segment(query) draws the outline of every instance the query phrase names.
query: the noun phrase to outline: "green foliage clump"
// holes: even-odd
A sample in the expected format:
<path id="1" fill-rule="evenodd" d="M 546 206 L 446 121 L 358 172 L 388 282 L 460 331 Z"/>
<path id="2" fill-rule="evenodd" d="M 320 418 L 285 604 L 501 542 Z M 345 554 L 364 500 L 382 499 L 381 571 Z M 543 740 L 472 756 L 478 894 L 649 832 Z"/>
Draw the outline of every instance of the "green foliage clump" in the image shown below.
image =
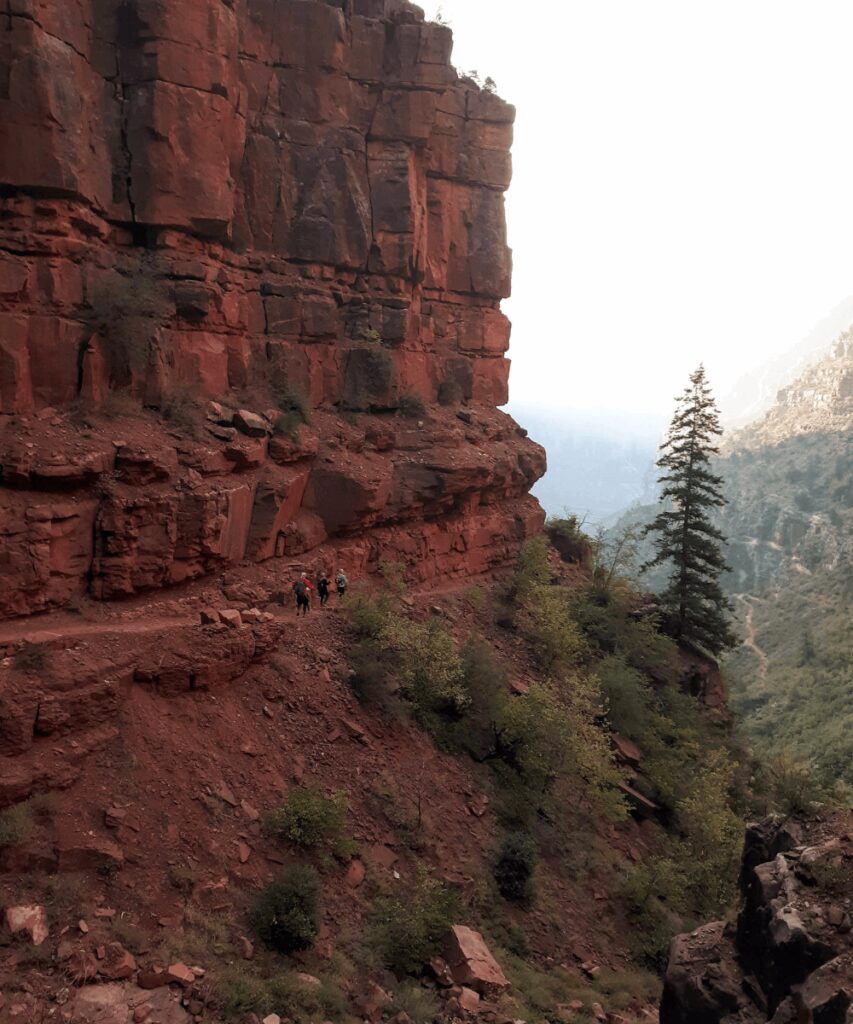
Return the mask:
<path id="1" fill-rule="evenodd" d="M 320 977 L 320 987 L 301 980 L 297 975 L 278 970 L 270 976 L 264 976 L 249 964 L 231 964 L 209 972 L 209 988 L 211 1000 L 228 1020 L 243 1021 L 247 1014 L 265 1015 L 276 1013 L 296 1024 L 305 1024 L 329 1017 L 339 1019 L 343 1009 L 341 993 L 333 978 Z"/>
<path id="2" fill-rule="evenodd" d="M 28 803 L 21 803 L 0 811 L 0 849 L 20 843 L 27 838 L 33 827 L 33 817 L 31 809 Z"/>
<path id="3" fill-rule="evenodd" d="M 290 953 L 310 948 L 319 928 L 319 912 L 320 880 L 315 870 L 307 866 L 297 866 L 282 873 L 262 890 L 256 898 L 251 908 L 249 918 L 256 935 L 269 947 L 283 953 Z"/>
<path id="4" fill-rule="evenodd" d="M 310 423 L 310 410 L 308 402 L 304 395 L 294 390 L 285 389 L 279 391 L 274 398 L 281 413 L 276 417 L 273 428 L 276 435 L 289 438 L 297 441 L 301 425 Z"/>
<path id="5" fill-rule="evenodd" d="M 523 548 L 505 595 L 511 621 L 531 645 L 540 667 L 545 671 L 551 673 L 573 667 L 581 661 L 585 652 L 585 644 L 572 613 L 568 590 L 551 585 L 551 574 L 547 554 L 547 543 L 544 537 L 537 537 L 527 542 Z"/>
<path id="6" fill-rule="evenodd" d="M 372 697 L 380 703 L 383 690 L 397 690 L 409 704 L 418 720 L 427 727 L 436 725 L 436 716 L 458 717 L 470 706 L 470 697 L 466 690 L 462 664 L 451 632 L 440 619 L 433 617 L 424 623 L 411 620 L 395 611 L 387 594 L 374 601 L 363 595 L 355 595 L 348 608 L 350 620 L 360 641 L 351 655 L 356 691 L 366 698 Z"/>
<path id="7" fill-rule="evenodd" d="M 619 818 L 625 811 L 616 788 L 619 778 L 614 767 L 607 734 L 598 724 L 599 694 L 594 677 L 579 675 L 547 684 L 535 682 L 526 696 L 506 702 L 497 727 L 497 755 L 501 758 L 500 779 L 506 798 L 501 812 L 509 825 L 527 824 L 540 811 L 550 812 L 563 798 L 572 800 L 572 790 L 580 786 L 595 798 L 603 814 Z"/>
<path id="8" fill-rule="evenodd" d="M 378 951 L 384 965 L 398 975 L 418 974 L 429 960 L 439 952 L 443 940 L 453 925 L 457 906 L 455 895 L 443 883 L 422 871 L 408 892 L 380 897 L 374 905 L 371 932 L 372 943 Z"/>
<path id="9" fill-rule="evenodd" d="M 509 901 L 524 904 L 530 903 L 533 895 L 533 883 L 532 878 L 536 861 L 536 845 L 528 833 L 511 833 L 505 837 L 498 851 L 493 867 L 493 876 L 502 896 Z"/>
<path id="10" fill-rule="evenodd" d="M 802 765 L 813 778 L 816 790 L 839 791 L 838 797 L 849 800 L 853 787 L 853 689 L 850 666 L 853 662 L 853 632 L 850 628 L 851 606 L 850 565 L 843 563 L 831 571 L 818 569 L 810 576 L 793 572 L 783 585 L 767 594 L 765 599 L 751 600 L 755 642 L 768 658 L 763 671 L 753 650 L 743 647 L 726 659 L 726 673 L 731 682 L 730 704 L 744 735 L 759 757 L 771 763 L 781 749 Z"/>
<path id="11" fill-rule="evenodd" d="M 199 410 L 194 396 L 191 389 L 176 387 L 164 394 L 161 400 L 160 411 L 163 418 L 173 427 L 189 436 L 193 436 L 197 433 L 199 426 Z"/>
<path id="12" fill-rule="evenodd" d="M 151 342 L 158 324 L 166 312 L 165 293 L 159 288 L 155 279 L 149 273 L 139 273 L 130 277 L 115 273 L 98 278 L 90 287 L 88 297 L 90 325 L 102 341 L 107 357 L 111 382 L 121 388 L 130 385 L 147 368 Z"/>
<path id="13" fill-rule="evenodd" d="M 581 523 L 576 516 L 568 516 L 563 518 L 550 518 L 546 524 L 546 532 L 553 545 L 559 553 L 563 561 L 570 563 L 574 563 L 587 568 L 591 567 L 593 548 L 592 543 L 588 535 L 583 531 Z"/>
<path id="14" fill-rule="evenodd" d="M 334 843 L 340 836 L 343 830 L 347 808 L 346 796 L 340 792 L 329 799 L 318 791 L 309 787 L 301 787 L 292 791 L 283 805 L 267 813 L 264 819 L 264 828 L 268 834 L 305 847 L 314 847 Z"/>
<path id="15" fill-rule="evenodd" d="M 623 895 L 638 927 L 640 958 L 651 967 L 661 970 L 665 964 L 666 950 L 673 933 L 673 914 L 696 923 L 723 912 L 734 894 L 744 824 L 732 808 L 731 790 L 734 784 L 735 766 L 721 749 L 709 753 L 691 780 L 687 794 L 676 806 L 676 833 L 668 840 L 666 855 L 652 858 L 629 876 L 623 888 Z"/>
<path id="16" fill-rule="evenodd" d="M 793 816 L 811 813 L 817 804 L 825 800 L 825 794 L 809 766 L 799 760 L 788 750 L 783 750 L 768 761 L 760 770 L 768 791 L 770 806 L 788 816 Z"/>
<path id="17" fill-rule="evenodd" d="M 409 980 L 404 980 L 395 987 L 392 1008 L 395 1016 L 401 1013 L 405 1014 L 411 1021 L 426 1024 L 433 1021 L 439 1016 L 441 1005 L 437 996 L 434 991 L 426 989 L 419 983 Z"/>

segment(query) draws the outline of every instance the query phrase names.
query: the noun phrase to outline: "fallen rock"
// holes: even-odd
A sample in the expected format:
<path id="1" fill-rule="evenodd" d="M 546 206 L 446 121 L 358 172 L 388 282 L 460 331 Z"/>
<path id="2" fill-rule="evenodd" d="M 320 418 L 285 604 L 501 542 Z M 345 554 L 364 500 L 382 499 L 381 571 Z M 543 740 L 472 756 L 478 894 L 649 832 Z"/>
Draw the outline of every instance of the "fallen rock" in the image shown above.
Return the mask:
<path id="1" fill-rule="evenodd" d="M 234 427 L 246 436 L 253 437 L 265 437 L 270 431 L 270 427 L 267 421 L 261 416 L 248 410 L 241 409 L 234 414 L 232 422 Z"/>
<path id="2" fill-rule="evenodd" d="M 354 859 L 350 864 L 345 877 L 346 884 L 352 888 L 357 888 L 364 882 L 366 871 L 362 860 Z"/>
<path id="3" fill-rule="evenodd" d="M 98 971 L 101 976 L 111 981 L 117 981 L 130 978 L 136 969 L 136 960 L 119 942 L 114 942 L 107 945 L 99 966 Z"/>
<path id="4" fill-rule="evenodd" d="M 105 810 L 104 815 L 104 822 L 107 827 L 117 829 L 124 823 L 126 816 L 126 810 L 116 807 L 110 807 Z"/>
<path id="5" fill-rule="evenodd" d="M 192 969 L 180 962 L 169 965 L 166 971 L 169 980 L 180 984 L 187 988 L 196 982 L 196 976 Z"/>
<path id="6" fill-rule="evenodd" d="M 454 925 L 446 945 L 446 958 L 452 977 L 457 984 L 473 989 L 481 995 L 494 995 L 510 987 L 510 983 L 488 948 L 481 934 L 466 926 Z"/>
<path id="7" fill-rule="evenodd" d="M 480 1001 L 480 997 L 479 993 L 470 988 L 463 986 L 457 999 L 462 1010 L 469 1013 L 475 1013 L 479 1007 Z"/>
<path id="8" fill-rule="evenodd" d="M 236 609 L 225 609 L 219 612 L 220 621 L 230 628 L 239 628 L 243 623 L 242 615 L 240 611 Z"/>
<path id="9" fill-rule="evenodd" d="M 392 998 L 387 992 L 374 982 L 370 981 L 365 991 L 354 1000 L 355 1008 L 360 1016 L 374 1024 L 382 1018 L 384 1008 L 392 1002 Z"/>
<path id="10" fill-rule="evenodd" d="M 21 932 L 28 934 L 33 944 L 38 947 L 47 939 L 49 932 L 45 908 L 41 905 L 32 904 L 8 907 L 5 912 L 5 919 L 8 929 L 14 934 Z"/>

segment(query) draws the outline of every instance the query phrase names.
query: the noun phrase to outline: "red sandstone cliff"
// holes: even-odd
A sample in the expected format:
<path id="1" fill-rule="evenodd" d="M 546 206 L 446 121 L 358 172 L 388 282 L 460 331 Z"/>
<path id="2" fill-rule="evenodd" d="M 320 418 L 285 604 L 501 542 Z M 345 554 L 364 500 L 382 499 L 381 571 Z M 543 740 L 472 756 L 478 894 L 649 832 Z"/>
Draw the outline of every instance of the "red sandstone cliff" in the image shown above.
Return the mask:
<path id="1" fill-rule="evenodd" d="M 502 195 L 509 183 L 513 107 L 457 75 L 450 63 L 451 34 L 404 0 L 135 0 L 1 0 L 0 5 L 0 463 L 0 617 L 59 607 L 83 593 L 106 599 L 191 579 L 227 563 L 314 550 L 331 539 L 356 570 L 396 557 L 420 578 L 477 572 L 506 561 L 543 518 L 528 489 L 544 470 L 544 453 L 496 407 L 507 399 L 509 323 L 499 308 L 511 280 Z M 310 424 L 274 431 L 277 408 L 296 399 L 311 407 Z"/>

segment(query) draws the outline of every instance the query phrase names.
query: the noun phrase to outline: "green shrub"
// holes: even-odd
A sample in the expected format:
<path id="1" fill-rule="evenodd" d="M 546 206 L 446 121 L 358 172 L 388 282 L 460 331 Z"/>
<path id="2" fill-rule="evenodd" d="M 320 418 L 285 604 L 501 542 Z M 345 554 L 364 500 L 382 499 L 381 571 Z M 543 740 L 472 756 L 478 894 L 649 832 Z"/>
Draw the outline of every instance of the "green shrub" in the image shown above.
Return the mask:
<path id="1" fill-rule="evenodd" d="M 546 533 L 564 562 L 578 564 L 587 569 L 592 568 L 592 561 L 593 549 L 591 539 L 582 529 L 582 525 L 576 516 L 570 516 L 566 518 L 550 518 L 546 524 Z"/>
<path id="2" fill-rule="evenodd" d="M 765 770 L 772 805 L 787 816 L 807 814 L 824 798 L 825 794 L 806 764 L 796 759 L 790 751 L 784 750 L 766 764 Z"/>
<path id="3" fill-rule="evenodd" d="M 540 535 L 527 541 L 522 547 L 504 596 L 509 605 L 519 606 L 529 599 L 536 588 L 547 585 L 551 579 L 551 571 L 548 562 L 548 546 L 545 537 Z"/>
<path id="4" fill-rule="evenodd" d="M 395 986 L 392 1008 L 395 1014 L 405 1013 L 415 1024 L 429 1024 L 437 1018 L 441 1009 L 441 1005 L 435 992 L 424 988 L 417 982 L 406 980 Z"/>
<path id="5" fill-rule="evenodd" d="M 497 724 L 509 694 L 508 682 L 505 669 L 495 656 L 492 650 L 483 640 L 473 636 L 468 638 L 459 651 L 463 688 L 467 697 L 467 703 L 461 717 L 445 722 L 436 734 L 437 741 L 446 749 L 468 753 L 476 759 L 481 760 L 491 755 L 495 748 Z"/>
<path id="6" fill-rule="evenodd" d="M 444 884 L 422 871 L 409 892 L 382 897 L 376 903 L 373 910 L 372 939 L 386 967 L 399 975 L 420 973 L 426 963 L 439 952 L 443 940 L 452 926 L 456 908 L 456 900 L 453 894 Z"/>
<path id="7" fill-rule="evenodd" d="M 587 652 L 587 648 L 579 627 L 572 615 L 568 593 L 560 587 L 542 586 L 534 589 L 530 594 L 519 617 L 519 628 L 530 644 L 541 668 L 548 672 L 579 665 Z"/>
<path id="8" fill-rule="evenodd" d="M 354 685 L 365 697 L 371 693 L 378 696 L 389 676 L 393 676 L 395 687 L 410 704 L 420 723 L 428 727 L 434 726 L 433 716 L 459 717 L 469 707 L 470 699 L 466 690 L 463 669 L 452 634 L 444 622 L 434 617 L 423 623 L 411 620 L 394 611 L 389 594 L 374 600 L 356 593 L 348 608 L 348 615 L 360 642 L 349 659 L 356 674 Z"/>
<path id="9" fill-rule="evenodd" d="M 33 817 L 29 803 L 21 803 L 0 811 L 0 849 L 22 842 L 30 833 L 33 827 Z"/>
<path id="10" fill-rule="evenodd" d="M 154 278 L 144 271 L 130 277 L 115 273 L 101 277 L 89 288 L 89 324 L 97 333 L 103 344 L 109 367 L 111 382 L 122 387 L 130 384 L 147 368 L 151 341 L 159 321 L 166 313 L 166 297 Z"/>
<path id="11" fill-rule="evenodd" d="M 614 793 L 619 777 L 615 771 L 607 737 L 596 724 L 597 702 L 594 681 L 583 677 L 577 677 L 558 685 L 532 684 L 529 695 L 507 702 L 498 724 L 498 753 L 507 766 L 513 770 L 526 791 L 528 811 L 533 814 L 549 798 L 555 781 L 560 777 L 580 776 L 589 788 L 609 805 L 608 793 Z M 607 809 L 617 814 L 619 800 Z"/>
<path id="12" fill-rule="evenodd" d="M 250 910 L 250 923 L 257 936 L 269 947 L 283 953 L 289 953 L 310 948 L 319 928 L 319 906 L 320 886 L 319 877 L 314 869 L 306 866 L 299 866 L 287 870 L 266 886 L 256 898 Z"/>
<path id="13" fill-rule="evenodd" d="M 215 970 L 209 977 L 210 992 L 216 1005 L 223 1011 L 228 1019 L 233 1019 L 239 1015 L 243 1016 L 249 1013 L 266 1014 L 276 1011 L 267 983 L 261 978 L 251 973 L 249 968 L 242 965 L 232 964 L 220 970 Z"/>
<path id="14" fill-rule="evenodd" d="M 321 977 L 319 987 L 302 981 L 293 973 L 278 971 L 269 978 L 256 973 L 260 968 L 246 964 L 230 964 L 224 968 L 211 970 L 208 975 L 211 1000 L 229 1020 L 244 1020 L 247 1014 L 267 1015 L 274 1012 L 298 1024 L 304 1024 L 328 1017 L 341 1020 L 345 1008 L 339 987 L 328 979 Z"/>
<path id="15" fill-rule="evenodd" d="M 179 431 L 193 437 L 199 428 L 199 411 L 192 392 L 188 387 L 175 387 L 164 394 L 161 399 L 160 410 L 163 419 Z"/>
<path id="16" fill-rule="evenodd" d="M 524 833 L 513 833 L 506 836 L 499 849 L 493 868 L 493 875 L 501 895 L 509 901 L 524 904 L 529 903 L 533 895 L 532 878 L 536 860 L 536 846 L 531 836 Z"/>
<path id="17" fill-rule="evenodd" d="M 267 834 L 307 847 L 315 847 L 331 843 L 340 836 L 344 826 L 347 807 L 346 795 L 339 793 L 328 799 L 320 791 L 307 787 L 302 787 L 291 792 L 283 805 L 267 813 L 264 819 L 264 827 Z"/>
<path id="18" fill-rule="evenodd" d="M 273 431 L 281 437 L 288 437 L 292 440 L 296 440 L 299 436 L 299 428 L 304 424 L 310 423 L 311 419 L 307 398 L 299 391 L 284 390 L 275 395 L 275 401 L 281 411 L 281 415 L 276 417 L 272 427 Z"/>

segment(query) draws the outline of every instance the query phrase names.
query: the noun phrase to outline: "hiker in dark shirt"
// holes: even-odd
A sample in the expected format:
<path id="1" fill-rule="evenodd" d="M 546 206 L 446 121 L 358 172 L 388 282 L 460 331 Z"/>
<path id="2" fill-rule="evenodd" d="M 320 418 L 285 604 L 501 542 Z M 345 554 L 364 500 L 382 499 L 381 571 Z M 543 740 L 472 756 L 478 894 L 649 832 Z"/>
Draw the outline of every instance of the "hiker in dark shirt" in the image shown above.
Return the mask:
<path id="1" fill-rule="evenodd" d="M 302 610 L 302 614 L 305 615 L 310 611 L 310 597 L 312 589 L 306 573 L 303 572 L 300 577 L 293 585 L 293 590 L 296 601 L 296 606 L 297 616 Z"/>
<path id="2" fill-rule="evenodd" d="M 317 590 L 320 600 L 320 605 L 323 606 L 328 602 L 330 582 L 327 574 L 324 570 L 319 576 L 317 580 Z"/>

